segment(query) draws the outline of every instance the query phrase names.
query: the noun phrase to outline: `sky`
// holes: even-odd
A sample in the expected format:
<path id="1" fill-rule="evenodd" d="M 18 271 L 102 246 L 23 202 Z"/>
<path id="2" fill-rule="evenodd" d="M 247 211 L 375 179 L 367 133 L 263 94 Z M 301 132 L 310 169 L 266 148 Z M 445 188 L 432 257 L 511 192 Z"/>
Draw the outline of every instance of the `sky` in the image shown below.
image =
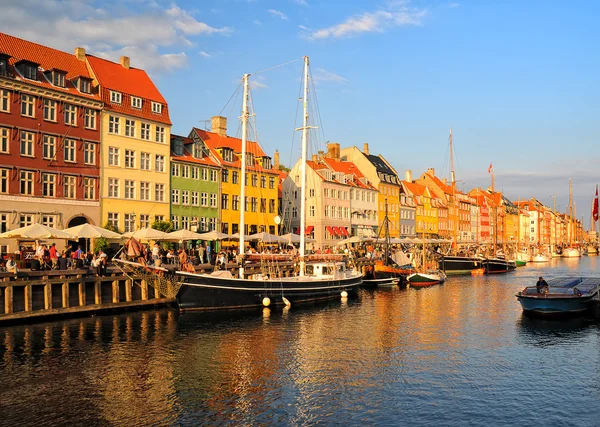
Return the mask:
<path id="1" fill-rule="evenodd" d="M 592 201 L 599 179 L 600 57 L 598 53 L 600 1 L 507 0 L 437 1 L 430 0 L 378 1 L 340 0 L 118 0 L 2 0 L 0 31 L 69 52 L 79 45 L 90 53 L 117 61 L 121 55 L 131 56 L 131 66 L 146 69 L 168 102 L 174 133 L 187 135 L 192 127 L 206 128 L 212 115 L 228 116 L 228 134 L 239 134 L 239 102 L 233 102 L 243 74 L 249 73 L 259 141 L 269 156 L 279 149 L 282 164 L 293 165 L 299 154 L 295 134 L 303 55 L 309 56 L 318 109 L 320 139 L 361 148 L 366 141 L 372 154 L 382 154 L 402 176 L 409 169 L 415 178 L 432 167 L 439 177 L 450 177 L 448 131 L 453 130 L 454 168 L 460 190 L 491 186 L 489 167 L 492 163 L 496 188 L 512 200 L 535 197 L 547 206 L 568 213 L 570 178 L 578 218 L 589 228 Z"/>

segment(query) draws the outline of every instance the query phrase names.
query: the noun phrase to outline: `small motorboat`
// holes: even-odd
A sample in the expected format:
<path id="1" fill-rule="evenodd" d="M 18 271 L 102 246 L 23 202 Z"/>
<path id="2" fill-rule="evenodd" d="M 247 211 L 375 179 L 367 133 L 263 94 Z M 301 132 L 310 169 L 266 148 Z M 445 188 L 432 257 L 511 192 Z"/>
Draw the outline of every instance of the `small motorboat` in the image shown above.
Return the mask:
<path id="1" fill-rule="evenodd" d="M 536 286 L 527 287 L 515 295 L 521 304 L 524 312 L 539 315 L 565 315 L 582 313 L 590 309 L 594 300 L 598 300 L 600 288 L 600 277 L 561 277 L 548 280 L 548 286 L 540 289 Z"/>
<path id="2" fill-rule="evenodd" d="M 411 287 L 426 287 L 438 284 L 444 283 L 446 279 L 446 275 L 443 271 L 439 270 L 430 270 L 424 273 L 418 272 L 411 274 L 407 277 L 407 281 Z"/>

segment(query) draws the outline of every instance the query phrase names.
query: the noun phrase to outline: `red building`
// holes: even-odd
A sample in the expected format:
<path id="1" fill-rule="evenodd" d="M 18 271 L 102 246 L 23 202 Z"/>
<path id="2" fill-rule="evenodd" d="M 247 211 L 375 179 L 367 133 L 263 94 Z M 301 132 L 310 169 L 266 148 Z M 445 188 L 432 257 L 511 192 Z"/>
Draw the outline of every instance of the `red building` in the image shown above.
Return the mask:
<path id="1" fill-rule="evenodd" d="M 100 220 L 99 188 L 100 140 L 100 115 L 102 103 L 92 84 L 92 79 L 87 68 L 84 55 L 70 54 L 0 33 L 0 230 L 4 231 L 35 223 L 41 223 L 59 228 L 65 228 L 87 222 L 98 225 Z M 0 247 L 1 251 L 15 248 Z M 0 245 L 8 245 L 5 240 Z"/>

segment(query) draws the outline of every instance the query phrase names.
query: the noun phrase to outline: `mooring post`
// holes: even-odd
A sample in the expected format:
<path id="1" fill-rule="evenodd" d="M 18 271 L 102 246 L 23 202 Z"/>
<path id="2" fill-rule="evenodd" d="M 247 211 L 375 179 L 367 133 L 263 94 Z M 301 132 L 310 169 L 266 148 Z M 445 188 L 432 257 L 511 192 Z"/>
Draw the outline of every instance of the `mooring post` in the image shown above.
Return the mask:
<path id="1" fill-rule="evenodd" d="M 101 287 L 102 282 L 100 277 L 97 277 L 94 284 L 94 303 L 99 306 L 102 302 Z"/>
<path id="2" fill-rule="evenodd" d="M 49 282 L 44 285 L 44 309 L 48 310 L 52 309 L 52 286 Z"/>
<path id="3" fill-rule="evenodd" d="M 119 301 L 119 280 L 113 280 L 112 283 L 112 302 L 114 303 L 118 303 Z"/>
<path id="4" fill-rule="evenodd" d="M 140 284 L 141 290 L 141 300 L 145 301 L 148 300 L 148 284 L 146 280 L 141 280 Z"/>
<path id="5" fill-rule="evenodd" d="M 131 280 L 127 280 L 125 283 L 125 298 L 127 302 L 131 302 L 132 300 L 132 293 L 133 281 Z"/>
<path id="6" fill-rule="evenodd" d="M 78 294 L 79 306 L 83 307 L 84 306 L 86 305 L 86 299 L 85 284 L 85 280 L 81 280 L 78 284 Z"/>
<path id="7" fill-rule="evenodd" d="M 13 313 L 13 287 L 9 285 L 5 289 L 5 296 L 4 294 L 5 300 L 5 306 L 4 313 L 7 314 Z"/>
<path id="8" fill-rule="evenodd" d="M 32 285 L 28 284 L 24 287 L 24 311 L 29 312 L 33 311 L 32 310 Z"/>

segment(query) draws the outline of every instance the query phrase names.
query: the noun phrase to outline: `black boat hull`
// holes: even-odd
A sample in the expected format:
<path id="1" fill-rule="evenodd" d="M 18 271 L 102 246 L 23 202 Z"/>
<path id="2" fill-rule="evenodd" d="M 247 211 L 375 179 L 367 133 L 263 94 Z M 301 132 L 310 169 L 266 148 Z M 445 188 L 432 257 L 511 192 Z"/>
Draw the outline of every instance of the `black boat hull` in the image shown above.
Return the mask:
<path id="1" fill-rule="evenodd" d="M 474 270 L 479 269 L 484 267 L 485 259 L 478 257 L 445 256 L 443 256 L 439 261 L 439 269 L 443 271 L 448 275 L 453 275 L 470 274 Z"/>
<path id="2" fill-rule="evenodd" d="M 516 262 L 508 260 L 499 258 L 489 258 L 484 260 L 484 264 L 485 274 L 497 274 L 506 273 L 512 271 L 516 269 Z"/>
<path id="3" fill-rule="evenodd" d="M 184 275 L 185 281 L 176 297 L 181 311 L 192 310 L 212 310 L 249 308 L 266 306 L 264 298 L 269 298 L 268 307 L 286 305 L 286 299 L 290 304 L 307 303 L 326 300 L 339 299 L 344 291 L 350 296 L 355 296 L 363 279 L 359 276 L 341 279 L 300 281 L 296 280 L 242 280 L 234 278 L 213 277 L 208 275 L 200 275 L 177 273 Z"/>

